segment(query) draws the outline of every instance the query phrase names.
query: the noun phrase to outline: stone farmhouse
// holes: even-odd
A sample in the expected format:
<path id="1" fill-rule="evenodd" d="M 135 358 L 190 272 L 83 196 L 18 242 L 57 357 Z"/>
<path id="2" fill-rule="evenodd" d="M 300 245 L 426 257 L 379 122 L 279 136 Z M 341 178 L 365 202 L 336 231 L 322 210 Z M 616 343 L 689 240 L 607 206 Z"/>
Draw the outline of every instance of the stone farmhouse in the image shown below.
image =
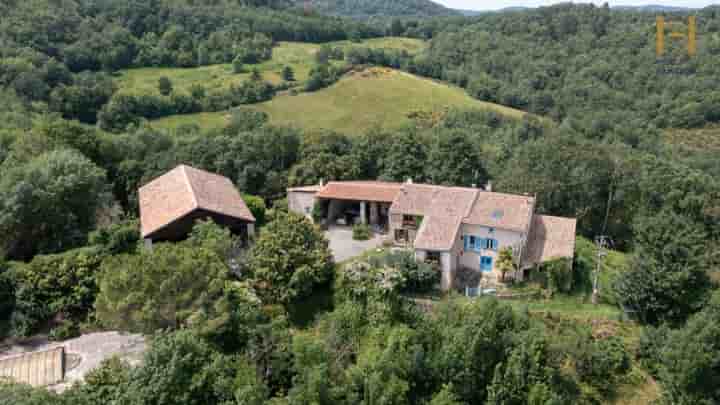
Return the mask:
<path id="1" fill-rule="evenodd" d="M 527 276 L 527 272 L 538 265 L 551 260 L 574 257 L 576 220 L 535 214 L 535 197 L 498 193 L 476 188 L 450 187 L 420 184 L 409 181 L 405 183 L 366 181 L 331 182 L 314 186 L 293 188 L 288 189 L 288 201 L 290 210 L 312 218 L 314 210 L 323 217 L 322 221 L 327 224 L 351 225 L 357 223 L 367 223 L 379 231 L 386 232 L 393 245 L 414 249 L 417 260 L 436 262 L 442 272 L 442 289 L 452 289 L 458 269 L 482 272 L 483 278 L 497 281 L 501 278 L 497 266 L 498 254 L 505 248 L 511 249 L 518 271 L 505 275 L 520 280 Z"/>
<path id="2" fill-rule="evenodd" d="M 255 218 L 243 200 L 239 192 L 228 178 L 184 165 L 180 166 L 151 181 L 139 189 L 141 233 L 147 247 L 158 241 L 177 241 L 186 238 L 197 220 L 208 219 L 228 228 L 234 234 L 240 236 L 241 240 L 246 241 L 254 234 Z"/>

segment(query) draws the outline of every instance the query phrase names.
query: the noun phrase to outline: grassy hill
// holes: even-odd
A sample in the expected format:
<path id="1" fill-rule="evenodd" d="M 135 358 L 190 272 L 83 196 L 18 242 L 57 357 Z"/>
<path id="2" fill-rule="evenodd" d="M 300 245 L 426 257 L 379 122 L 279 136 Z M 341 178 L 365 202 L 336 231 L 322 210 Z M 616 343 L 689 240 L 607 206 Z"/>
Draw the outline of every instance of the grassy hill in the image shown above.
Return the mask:
<path id="1" fill-rule="evenodd" d="M 525 112 L 473 99 L 461 89 L 395 70 L 383 68 L 372 68 L 359 72 L 352 72 L 331 87 L 312 93 L 302 93 L 298 95 L 279 95 L 270 101 L 248 107 L 268 113 L 272 124 L 300 127 L 307 130 L 329 129 L 349 133 L 363 132 L 377 125 L 386 128 L 395 128 L 410 122 L 409 114 L 420 111 L 436 111 L 451 107 L 474 108 L 495 111 L 506 116 L 521 118 Z M 154 122 L 156 126 L 172 129 L 184 124 L 197 124 L 205 128 L 222 126 L 226 121 L 228 113 L 224 112 L 167 117 Z"/>
<path id="2" fill-rule="evenodd" d="M 317 44 L 292 42 L 280 42 L 273 50 L 273 56 L 272 60 L 256 65 L 247 65 L 246 73 L 234 74 L 231 64 L 212 65 L 194 68 L 146 68 L 123 70 L 116 82 L 120 93 L 133 94 L 158 94 L 158 80 L 164 76 L 169 78 L 173 83 L 175 91 L 189 92 L 190 86 L 200 84 L 208 90 L 238 85 L 249 78 L 251 69 L 256 67 L 263 75 L 264 79 L 274 84 L 282 83 L 281 73 L 284 66 L 291 66 L 295 72 L 296 80 L 303 82 L 307 80 L 309 72 L 315 62 L 314 55 L 321 46 Z M 345 50 L 358 46 L 376 49 L 389 49 L 404 50 L 412 54 L 418 53 L 425 49 L 426 43 L 420 40 L 407 38 L 388 37 L 367 40 L 360 43 L 353 43 L 349 41 L 330 42 L 331 46 L 343 48 Z"/>

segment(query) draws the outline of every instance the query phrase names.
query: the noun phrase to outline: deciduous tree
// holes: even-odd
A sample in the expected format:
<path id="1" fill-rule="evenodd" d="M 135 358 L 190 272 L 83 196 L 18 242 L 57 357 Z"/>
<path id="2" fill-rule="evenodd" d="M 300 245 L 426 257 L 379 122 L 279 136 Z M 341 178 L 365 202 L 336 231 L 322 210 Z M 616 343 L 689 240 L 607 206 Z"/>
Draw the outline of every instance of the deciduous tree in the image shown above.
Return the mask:
<path id="1" fill-rule="evenodd" d="M 333 276 L 333 262 L 327 241 L 317 227 L 304 217 L 293 213 L 276 212 L 268 224 L 264 227 L 250 252 L 249 268 L 256 288 L 264 302 L 276 303 L 288 305 L 294 300 L 308 296 L 316 286 L 328 282 Z"/>

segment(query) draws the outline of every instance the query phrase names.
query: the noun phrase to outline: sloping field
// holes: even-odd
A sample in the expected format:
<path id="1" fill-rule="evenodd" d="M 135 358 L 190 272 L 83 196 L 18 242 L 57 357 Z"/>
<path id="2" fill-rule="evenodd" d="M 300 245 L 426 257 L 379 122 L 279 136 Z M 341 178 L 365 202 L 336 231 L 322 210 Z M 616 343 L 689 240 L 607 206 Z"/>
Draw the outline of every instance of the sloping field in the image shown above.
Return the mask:
<path id="1" fill-rule="evenodd" d="M 521 118 L 526 112 L 473 99 L 461 89 L 395 70 L 383 68 L 372 68 L 363 71 L 351 73 L 329 88 L 312 93 L 302 93 L 296 96 L 284 95 L 278 96 L 271 101 L 249 107 L 265 112 L 270 116 L 271 123 L 278 125 L 293 126 L 308 130 L 328 129 L 349 133 L 361 133 L 377 125 L 384 128 L 395 128 L 410 122 L 409 114 L 420 111 L 435 111 L 453 107 L 489 110 L 513 118 Z M 184 124 L 197 124 L 204 128 L 219 127 L 226 123 L 227 112 L 207 114 L 199 114 L 169 117 L 154 122 L 158 127 L 175 128 Z"/>
<path id="2" fill-rule="evenodd" d="M 194 68 L 143 68 L 124 70 L 116 81 L 119 93 L 136 94 L 159 94 L 158 83 L 160 77 L 166 76 L 172 81 L 175 91 L 189 92 L 190 88 L 195 84 L 203 86 L 207 90 L 229 87 L 234 84 L 239 85 L 250 77 L 250 73 L 253 68 L 257 68 L 262 74 L 264 79 L 277 85 L 282 82 L 281 71 L 286 66 L 292 66 L 296 79 L 301 82 L 307 80 L 309 72 L 314 63 L 314 56 L 320 46 L 315 44 L 290 42 L 280 42 L 273 50 L 273 56 L 272 60 L 256 65 L 245 65 L 246 73 L 234 74 L 231 64 L 225 64 L 205 66 Z"/>
<path id="3" fill-rule="evenodd" d="M 188 92 L 191 87 L 196 84 L 201 85 L 208 90 L 228 87 L 234 84 L 238 85 L 249 78 L 252 69 L 257 68 L 262 74 L 264 79 L 274 84 L 278 84 L 282 82 L 281 72 L 285 66 L 290 66 L 294 70 L 296 80 L 301 83 L 307 80 L 310 70 L 315 63 L 315 55 L 321 45 L 309 43 L 289 42 L 280 42 L 273 49 L 273 59 L 257 65 L 245 65 L 246 73 L 234 74 L 231 64 L 223 64 L 190 68 L 144 68 L 122 70 L 116 82 L 119 93 L 132 94 L 158 94 L 158 82 L 161 77 L 168 77 L 172 82 L 176 91 Z M 329 45 L 347 50 L 353 47 L 364 47 L 376 49 L 384 49 L 405 50 L 412 54 L 419 52 L 426 48 L 426 43 L 420 40 L 407 38 L 387 37 L 371 39 L 358 43 L 347 41 L 334 42 Z"/>
<path id="4" fill-rule="evenodd" d="M 664 135 L 666 141 L 674 145 L 679 145 L 692 150 L 703 151 L 713 150 L 720 151 L 720 125 L 710 125 L 704 128 L 692 129 L 670 129 L 665 131 Z"/>

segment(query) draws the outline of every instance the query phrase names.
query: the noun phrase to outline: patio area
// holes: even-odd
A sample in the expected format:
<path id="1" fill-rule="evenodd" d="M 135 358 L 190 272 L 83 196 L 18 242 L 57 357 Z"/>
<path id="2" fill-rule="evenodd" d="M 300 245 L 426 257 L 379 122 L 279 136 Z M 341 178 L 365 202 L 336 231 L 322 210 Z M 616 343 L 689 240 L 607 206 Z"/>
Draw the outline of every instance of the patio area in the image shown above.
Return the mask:
<path id="1" fill-rule="evenodd" d="M 374 233 L 372 239 L 365 241 L 359 241 L 353 240 L 352 233 L 352 227 L 344 226 L 332 226 L 324 233 L 329 242 L 329 246 L 334 257 L 335 262 L 338 263 L 360 256 L 368 250 L 381 247 L 383 238 L 382 234 Z"/>

